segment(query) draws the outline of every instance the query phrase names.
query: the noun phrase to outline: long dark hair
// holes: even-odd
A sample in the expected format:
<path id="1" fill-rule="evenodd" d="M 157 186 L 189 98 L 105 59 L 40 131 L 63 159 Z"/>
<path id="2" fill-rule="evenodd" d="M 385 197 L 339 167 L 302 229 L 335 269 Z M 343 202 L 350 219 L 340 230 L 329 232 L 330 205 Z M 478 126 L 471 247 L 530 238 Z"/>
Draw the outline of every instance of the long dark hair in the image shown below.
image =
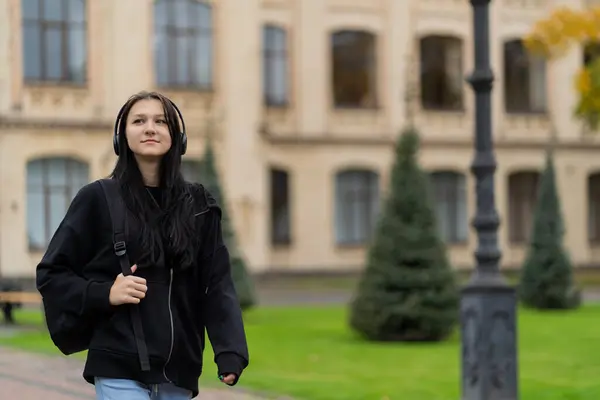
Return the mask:
<path id="1" fill-rule="evenodd" d="M 179 117 L 170 100 L 160 93 L 143 91 L 131 96 L 125 104 L 121 120 L 117 121 L 119 137 L 119 156 L 110 177 L 118 180 L 124 201 L 129 211 L 137 221 L 141 235 L 140 239 L 141 253 L 136 261 L 140 268 L 157 264 L 162 254 L 173 268 L 184 268 L 193 265 L 198 236 L 194 228 L 194 211 L 191 193 L 180 172 L 182 141 Z M 154 99 L 161 102 L 172 141 L 171 147 L 161 160 L 159 171 L 159 184 L 162 190 L 162 209 L 158 209 L 146 188 L 135 157 L 127 143 L 125 132 L 129 112 L 136 102 L 148 99 Z"/>

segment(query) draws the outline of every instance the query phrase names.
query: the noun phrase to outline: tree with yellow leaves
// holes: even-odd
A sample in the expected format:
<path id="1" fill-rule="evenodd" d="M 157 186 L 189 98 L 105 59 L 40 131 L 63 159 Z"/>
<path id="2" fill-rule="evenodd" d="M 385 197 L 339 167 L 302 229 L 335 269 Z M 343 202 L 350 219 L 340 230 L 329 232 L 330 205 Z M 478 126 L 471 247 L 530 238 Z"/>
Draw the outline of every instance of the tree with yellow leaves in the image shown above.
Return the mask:
<path id="1" fill-rule="evenodd" d="M 580 98 L 575 110 L 575 115 L 593 130 L 598 130 L 600 122 L 600 6 L 580 10 L 564 7 L 557 8 L 548 17 L 538 21 L 524 41 L 527 48 L 531 53 L 543 56 L 549 60 L 564 56 L 573 46 L 584 46 L 586 57 L 586 63 L 576 75 L 575 80 L 575 86 Z"/>

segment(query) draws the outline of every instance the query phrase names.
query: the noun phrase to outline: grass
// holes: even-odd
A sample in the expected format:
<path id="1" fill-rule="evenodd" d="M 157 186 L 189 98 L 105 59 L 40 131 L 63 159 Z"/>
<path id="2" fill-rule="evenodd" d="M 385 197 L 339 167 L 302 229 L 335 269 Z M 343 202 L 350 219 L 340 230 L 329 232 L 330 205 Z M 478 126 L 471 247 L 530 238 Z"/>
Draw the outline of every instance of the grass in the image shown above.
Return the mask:
<path id="1" fill-rule="evenodd" d="M 298 400 L 384 400 L 455 400 L 459 398 L 459 347 L 458 334 L 442 344 L 380 344 L 361 341 L 346 328 L 346 312 L 341 306 L 329 307 L 301 307 L 261 308 L 247 313 L 245 317 L 251 354 L 251 364 L 239 384 L 248 389 L 289 395 Z M 537 312 L 521 309 L 519 316 L 520 393 L 523 400 L 596 400 L 600 398 L 600 348 L 597 344 L 600 336 L 600 305 L 588 305 L 579 310 L 571 312 Z M 32 351 L 58 354 L 46 335 L 40 328 L 12 337 L 0 338 L 0 345 L 8 345 Z M 39 314 L 21 311 L 16 317 L 27 326 L 40 326 Z M 200 383 L 205 385 L 214 383 L 214 368 L 212 363 L 207 363 L 207 370 Z M 213 354 L 206 354 L 207 362 Z"/>

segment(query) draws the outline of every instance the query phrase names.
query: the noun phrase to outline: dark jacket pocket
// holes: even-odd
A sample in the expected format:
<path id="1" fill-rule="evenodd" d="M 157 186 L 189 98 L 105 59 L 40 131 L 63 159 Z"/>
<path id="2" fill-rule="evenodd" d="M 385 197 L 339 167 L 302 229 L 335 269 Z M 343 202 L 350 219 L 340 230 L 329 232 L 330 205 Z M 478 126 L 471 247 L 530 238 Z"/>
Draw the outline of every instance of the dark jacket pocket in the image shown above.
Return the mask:
<path id="1" fill-rule="evenodd" d="M 113 315 L 109 319 L 98 324 L 94 332 L 90 345 L 90 349 L 102 350 L 126 354 L 132 354 L 136 352 L 136 346 L 131 326 L 130 305 L 122 305 L 115 308 Z"/>
<path id="2" fill-rule="evenodd" d="M 147 282 L 148 289 L 145 298 L 137 305 L 127 304 L 115 307 L 115 312 L 109 320 L 98 325 L 91 342 L 90 348 L 125 354 L 137 354 L 137 346 L 133 331 L 130 311 L 132 307 L 139 307 L 142 320 L 144 334 L 149 356 L 153 358 L 167 359 L 171 350 L 171 339 L 172 331 L 171 314 L 169 310 L 169 284 Z"/>

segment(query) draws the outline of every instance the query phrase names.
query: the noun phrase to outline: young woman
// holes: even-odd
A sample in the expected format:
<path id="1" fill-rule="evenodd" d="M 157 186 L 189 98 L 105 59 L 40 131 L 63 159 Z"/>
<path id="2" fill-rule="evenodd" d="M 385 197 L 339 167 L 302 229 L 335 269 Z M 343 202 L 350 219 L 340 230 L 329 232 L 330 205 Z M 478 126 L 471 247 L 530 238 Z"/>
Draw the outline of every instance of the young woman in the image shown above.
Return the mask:
<path id="1" fill-rule="evenodd" d="M 68 322 L 61 316 L 70 315 L 91 322 L 87 359 L 83 373 L 85 380 L 95 385 L 97 400 L 177 400 L 190 399 L 198 395 L 198 380 L 202 370 L 205 328 L 213 348 L 220 381 L 231 386 L 235 385 L 249 359 L 241 312 L 231 277 L 229 255 L 221 234 L 220 211 L 212 197 L 201 186 L 184 182 L 180 171 L 181 159 L 187 144 L 184 121 L 174 103 L 159 93 L 142 92 L 131 97 L 122 108 L 115 125 L 114 146 L 118 159 L 110 180 L 121 195 L 125 218 L 127 251 L 131 264 L 131 274 L 124 274 L 114 247 L 113 227 L 107 201 L 100 181 L 88 184 L 77 193 L 37 268 L 37 286 L 45 302 L 60 310 L 61 318 L 46 313 L 51 334 Z M 136 327 L 135 312 L 142 327 Z"/>

